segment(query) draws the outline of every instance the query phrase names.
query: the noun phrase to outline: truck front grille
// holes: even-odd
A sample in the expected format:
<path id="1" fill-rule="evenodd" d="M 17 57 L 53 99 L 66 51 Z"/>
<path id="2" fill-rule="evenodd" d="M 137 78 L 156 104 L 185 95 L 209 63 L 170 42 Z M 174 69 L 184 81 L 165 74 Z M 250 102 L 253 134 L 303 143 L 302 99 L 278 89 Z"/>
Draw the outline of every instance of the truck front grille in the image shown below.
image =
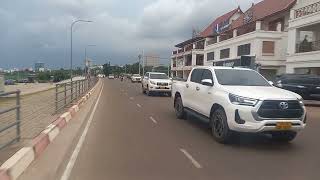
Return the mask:
<path id="1" fill-rule="evenodd" d="M 301 118 L 304 112 L 303 109 L 298 101 L 294 100 L 285 101 L 279 100 L 264 100 L 262 104 L 258 111 L 258 115 L 263 118 Z M 280 103 L 287 103 L 287 104 L 286 108 L 281 107 Z"/>

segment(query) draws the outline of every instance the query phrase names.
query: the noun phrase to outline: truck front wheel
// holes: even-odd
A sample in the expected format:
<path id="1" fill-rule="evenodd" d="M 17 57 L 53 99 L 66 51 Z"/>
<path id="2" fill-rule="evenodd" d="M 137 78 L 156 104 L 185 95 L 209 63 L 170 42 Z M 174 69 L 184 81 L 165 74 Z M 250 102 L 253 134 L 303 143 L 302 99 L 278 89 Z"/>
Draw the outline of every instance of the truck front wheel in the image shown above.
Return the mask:
<path id="1" fill-rule="evenodd" d="M 185 118 L 185 114 L 186 114 L 184 110 L 184 109 L 181 97 L 177 97 L 176 96 L 174 105 L 176 116 L 178 119 L 183 119 Z"/>
<path id="2" fill-rule="evenodd" d="M 231 130 L 229 128 L 227 122 L 227 117 L 225 112 L 223 108 L 217 108 L 212 114 L 210 118 L 210 122 L 212 134 L 215 140 L 220 143 L 225 144 L 230 143 L 232 139 L 233 134 Z"/>

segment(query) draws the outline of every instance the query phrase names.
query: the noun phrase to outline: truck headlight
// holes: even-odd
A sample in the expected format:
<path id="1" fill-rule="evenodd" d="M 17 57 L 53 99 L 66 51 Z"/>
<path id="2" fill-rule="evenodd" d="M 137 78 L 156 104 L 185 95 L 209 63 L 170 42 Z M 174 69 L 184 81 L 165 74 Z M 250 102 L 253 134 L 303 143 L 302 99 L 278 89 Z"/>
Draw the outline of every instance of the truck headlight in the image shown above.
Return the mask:
<path id="1" fill-rule="evenodd" d="M 253 106 L 255 106 L 258 102 L 259 100 L 258 99 L 254 99 L 245 97 L 238 96 L 233 94 L 229 94 L 229 99 L 231 103 L 238 105 Z"/>
<path id="2" fill-rule="evenodd" d="M 156 82 L 152 81 L 150 81 L 150 84 L 155 85 L 156 85 Z"/>
<path id="3" fill-rule="evenodd" d="M 301 106 L 304 106 L 303 99 L 304 98 L 299 98 L 298 100 Z"/>
<path id="4" fill-rule="evenodd" d="M 282 82 L 281 80 L 280 80 L 276 82 L 276 86 L 282 88 L 283 87 Z"/>

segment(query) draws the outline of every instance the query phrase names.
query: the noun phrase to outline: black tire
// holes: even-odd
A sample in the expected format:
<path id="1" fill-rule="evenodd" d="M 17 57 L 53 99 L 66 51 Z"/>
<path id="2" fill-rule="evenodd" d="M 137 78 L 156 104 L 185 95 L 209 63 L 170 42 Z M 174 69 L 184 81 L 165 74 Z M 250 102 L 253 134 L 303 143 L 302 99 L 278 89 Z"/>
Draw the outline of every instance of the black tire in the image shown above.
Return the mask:
<path id="1" fill-rule="evenodd" d="M 287 132 L 273 132 L 271 133 L 272 137 L 272 140 L 279 142 L 289 142 L 293 140 L 294 140 L 295 136 L 296 138 L 297 132 L 289 131 L 285 131 Z"/>
<path id="2" fill-rule="evenodd" d="M 151 96 L 151 93 L 148 86 L 147 85 L 147 89 L 146 92 L 147 96 Z"/>
<path id="3" fill-rule="evenodd" d="M 211 131 L 214 139 L 218 142 L 223 144 L 232 143 L 233 133 L 229 128 L 227 121 L 227 117 L 225 112 L 223 108 L 217 108 L 212 114 L 210 118 Z"/>
<path id="4" fill-rule="evenodd" d="M 176 97 L 175 100 L 174 105 L 176 116 L 178 119 L 184 119 L 186 115 L 186 111 L 185 113 L 181 97 Z"/>
<path id="5" fill-rule="evenodd" d="M 145 94 L 146 94 L 146 90 L 144 88 L 142 84 L 142 93 Z"/>

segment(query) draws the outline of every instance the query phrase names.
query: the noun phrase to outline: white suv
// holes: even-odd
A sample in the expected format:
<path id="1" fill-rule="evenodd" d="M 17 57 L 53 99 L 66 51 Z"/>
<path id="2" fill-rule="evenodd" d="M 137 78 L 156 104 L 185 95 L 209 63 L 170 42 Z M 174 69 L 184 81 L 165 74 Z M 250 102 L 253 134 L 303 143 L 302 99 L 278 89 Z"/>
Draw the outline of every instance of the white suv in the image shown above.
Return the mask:
<path id="1" fill-rule="evenodd" d="M 195 67 L 190 74 L 186 82 L 174 82 L 172 89 L 172 96 L 174 100 L 174 107 L 178 118 L 183 118 L 186 113 L 191 113 L 210 124 L 213 136 L 218 142 L 225 143 L 230 142 L 235 132 L 267 133 L 272 135 L 273 140 L 286 141 L 290 141 L 294 139 L 298 131 L 302 130 L 306 125 L 306 111 L 301 96 L 295 93 L 272 86 L 264 77 L 254 70 L 242 68 L 217 67 L 213 66 L 207 67 Z"/>
<path id="2" fill-rule="evenodd" d="M 133 74 L 131 77 L 131 82 L 133 83 L 137 82 L 141 82 L 141 76 L 138 74 Z"/>
<path id="3" fill-rule="evenodd" d="M 171 88 L 172 82 L 169 78 L 165 73 L 149 72 L 147 72 L 144 77 L 142 81 L 142 92 L 148 94 L 146 95 L 151 95 L 152 92 L 165 93 L 167 93 L 170 97 L 171 95 Z"/>

